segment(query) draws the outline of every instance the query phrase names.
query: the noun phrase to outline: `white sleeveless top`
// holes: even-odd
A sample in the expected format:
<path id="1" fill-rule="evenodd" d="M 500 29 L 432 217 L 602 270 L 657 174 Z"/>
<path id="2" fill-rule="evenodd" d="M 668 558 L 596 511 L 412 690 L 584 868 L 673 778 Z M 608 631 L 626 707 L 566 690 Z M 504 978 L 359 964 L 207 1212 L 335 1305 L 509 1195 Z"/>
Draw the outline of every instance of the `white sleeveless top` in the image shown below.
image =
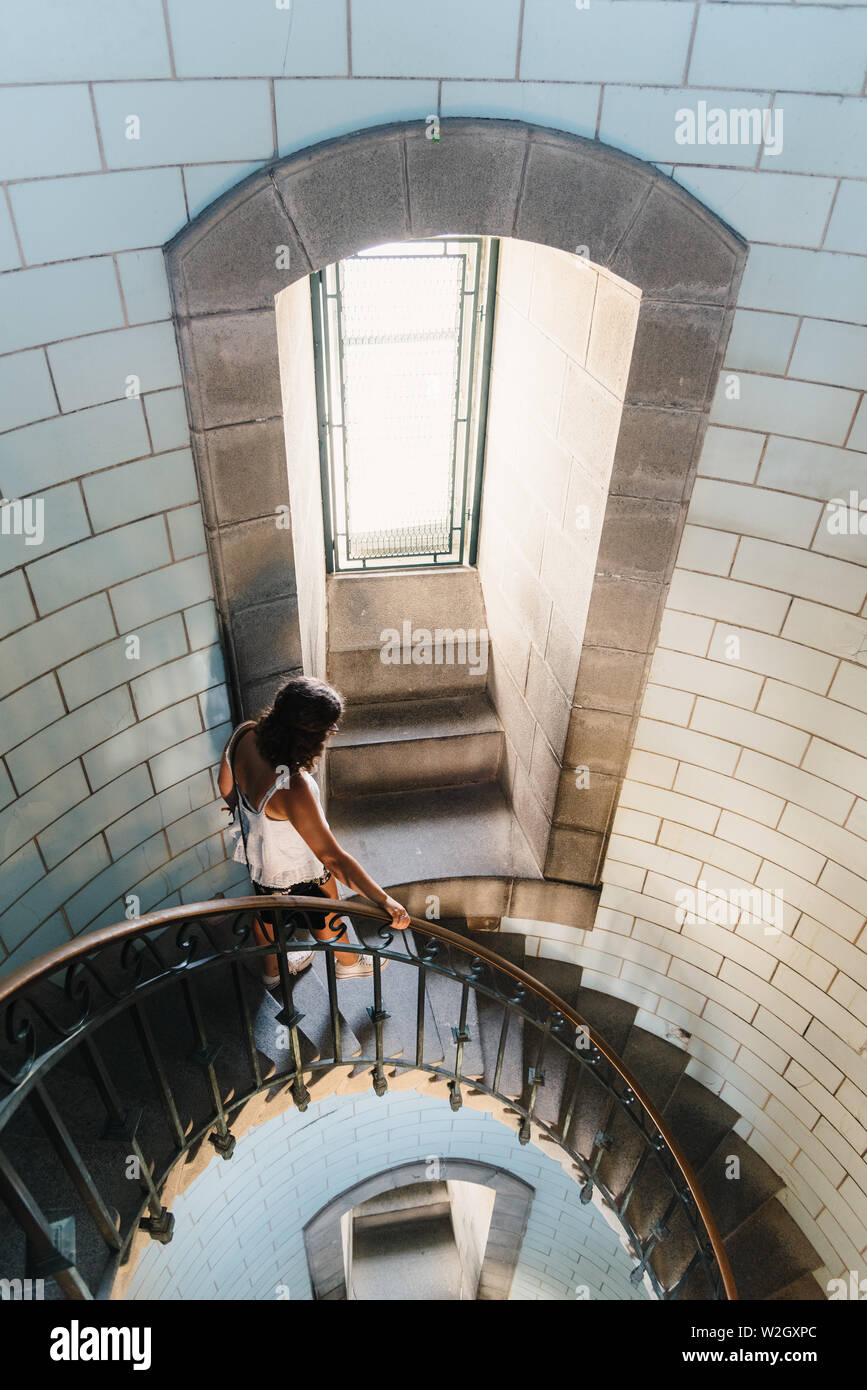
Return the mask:
<path id="1" fill-rule="evenodd" d="M 248 864 L 252 881 L 267 887 L 287 888 L 319 878 L 326 872 L 324 866 L 289 820 L 274 820 L 265 814 L 267 805 L 274 793 L 286 787 L 285 781 L 278 778 L 256 808 L 252 807 L 236 782 L 238 798 L 234 822 L 230 828 L 234 841 L 233 860 Z M 321 800 L 318 785 L 310 773 L 302 769 L 302 774 L 321 806 Z M 233 734 L 226 754 L 230 761 L 236 740 L 245 729 L 239 727 Z M 245 860 L 244 840 L 239 817 L 243 817 L 243 830 L 246 835 L 247 848 Z"/>

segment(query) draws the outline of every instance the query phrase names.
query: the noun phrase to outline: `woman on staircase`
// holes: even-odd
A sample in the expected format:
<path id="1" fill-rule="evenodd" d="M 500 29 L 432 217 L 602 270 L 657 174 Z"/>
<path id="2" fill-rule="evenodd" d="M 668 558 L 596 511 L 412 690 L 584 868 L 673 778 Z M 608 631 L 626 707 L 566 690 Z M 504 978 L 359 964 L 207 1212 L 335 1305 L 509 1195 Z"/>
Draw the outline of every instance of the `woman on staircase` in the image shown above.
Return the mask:
<path id="1" fill-rule="evenodd" d="M 390 913 L 393 928 L 404 930 L 409 924 L 408 912 L 368 876 L 361 865 L 336 842 L 322 811 L 318 787 L 310 772 L 343 713 L 343 700 L 326 682 L 302 676 L 289 680 L 277 693 L 272 708 L 256 721 L 247 721 L 234 730 L 221 759 L 218 783 L 229 811 L 235 814 L 235 859 L 247 864 L 255 892 L 260 895 L 285 894 L 339 898 L 336 879 Z M 337 979 L 373 975 L 373 958 L 368 954 L 335 950 Z M 346 935 L 347 923 L 338 912 L 325 916 L 323 928 L 312 931 L 318 941 L 337 940 Z M 314 952 L 287 952 L 289 973 L 297 973 L 311 964 Z M 277 957 L 273 954 L 264 957 L 264 984 L 271 989 L 279 982 Z M 273 944 L 274 936 L 259 919 L 253 926 L 259 944 Z"/>

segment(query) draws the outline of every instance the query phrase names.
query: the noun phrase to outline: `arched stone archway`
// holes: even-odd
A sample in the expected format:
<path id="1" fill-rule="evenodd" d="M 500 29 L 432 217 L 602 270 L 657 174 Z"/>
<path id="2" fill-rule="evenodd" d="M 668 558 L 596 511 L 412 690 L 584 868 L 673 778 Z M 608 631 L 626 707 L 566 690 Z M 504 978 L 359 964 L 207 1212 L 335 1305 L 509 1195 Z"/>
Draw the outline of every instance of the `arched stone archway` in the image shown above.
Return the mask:
<path id="1" fill-rule="evenodd" d="M 565 845 L 580 882 L 596 883 L 632 742 L 716 382 L 723 358 L 747 252 L 746 242 L 678 185 L 652 166 L 596 141 L 510 121 L 454 119 L 442 122 L 440 142 L 426 139 L 424 123 L 395 124 L 332 140 L 263 167 L 213 203 L 167 245 L 166 252 L 193 444 L 235 713 L 239 715 L 302 665 L 294 566 L 286 561 L 286 533 L 274 528 L 275 509 L 289 504 L 274 301 L 281 289 L 325 266 L 373 244 L 452 232 L 525 240 L 572 252 L 584 247 L 589 259 L 641 289 L 642 298 L 582 650 L 569 738 L 602 787 Z"/>
<path id="2" fill-rule="evenodd" d="M 461 1181 L 493 1188 L 495 1196 L 476 1298 L 482 1300 L 507 1299 L 518 1260 L 534 1194 L 532 1187 L 506 1170 L 478 1160 L 443 1157 L 438 1160 L 438 1176 L 443 1181 Z M 424 1182 L 429 1178 L 425 1159 L 402 1164 L 369 1177 L 347 1189 L 322 1208 L 304 1227 L 304 1239 L 314 1300 L 345 1300 L 347 1296 L 340 1222 L 342 1217 L 354 1207 L 387 1191 Z"/>

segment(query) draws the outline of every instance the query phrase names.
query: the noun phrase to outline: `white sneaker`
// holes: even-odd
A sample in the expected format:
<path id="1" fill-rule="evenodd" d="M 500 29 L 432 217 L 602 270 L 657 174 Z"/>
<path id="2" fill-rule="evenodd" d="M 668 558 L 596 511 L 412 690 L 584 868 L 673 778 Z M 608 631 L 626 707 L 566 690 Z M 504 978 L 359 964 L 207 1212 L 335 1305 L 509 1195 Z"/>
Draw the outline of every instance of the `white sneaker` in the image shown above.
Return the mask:
<path id="1" fill-rule="evenodd" d="M 307 952 L 286 952 L 286 959 L 287 970 L 290 976 L 298 974 L 309 966 L 312 962 L 314 954 L 312 950 Z M 267 989 L 272 989 L 280 983 L 280 974 L 270 975 L 263 972 L 263 983 Z"/>
<path id="2" fill-rule="evenodd" d="M 374 959 L 372 955 L 364 954 L 359 954 L 352 964 L 344 964 L 337 960 L 335 966 L 336 979 L 358 977 L 371 977 L 374 973 Z M 386 968 L 389 963 L 388 958 L 381 958 L 381 965 L 382 969 Z"/>

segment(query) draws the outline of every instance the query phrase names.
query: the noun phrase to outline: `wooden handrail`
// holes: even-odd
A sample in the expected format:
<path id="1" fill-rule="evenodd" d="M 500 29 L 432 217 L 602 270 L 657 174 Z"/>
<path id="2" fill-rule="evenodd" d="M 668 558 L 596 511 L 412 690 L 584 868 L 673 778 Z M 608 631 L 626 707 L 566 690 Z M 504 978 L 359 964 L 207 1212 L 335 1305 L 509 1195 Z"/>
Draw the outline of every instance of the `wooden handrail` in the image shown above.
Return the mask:
<path id="1" fill-rule="evenodd" d="M 718 1228 L 692 1166 L 655 1103 L 610 1046 L 580 1014 L 554 992 L 519 967 L 498 956 L 496 952 L 428 920 L 410 917 L 411 929 L 441 941 L 491 965 L 546 1002 L 588 1037 L 593 1047 L 608 1061 L 648 1114 L 685 1179 L 711 1243 L 728 1300 L 737 1300 L 738 1296 L 732 1269 Z M 277 895 L 221 898 L 154 912 L 94 930 L 21 966 L 0 980 L 0 1006 L 10 1001 L 20 990 L 58 972 L 99 947 L 140 935 L 142 931 L 163 928 L 186 920 L 279 908 L 323 913 L 334 911 L 334 901 L 316 897 Z M 396 935 L 400 934 L 390 925 L 391 920 L 381 907 L 343 899 L 345 912 L 381 922 Z"/>

